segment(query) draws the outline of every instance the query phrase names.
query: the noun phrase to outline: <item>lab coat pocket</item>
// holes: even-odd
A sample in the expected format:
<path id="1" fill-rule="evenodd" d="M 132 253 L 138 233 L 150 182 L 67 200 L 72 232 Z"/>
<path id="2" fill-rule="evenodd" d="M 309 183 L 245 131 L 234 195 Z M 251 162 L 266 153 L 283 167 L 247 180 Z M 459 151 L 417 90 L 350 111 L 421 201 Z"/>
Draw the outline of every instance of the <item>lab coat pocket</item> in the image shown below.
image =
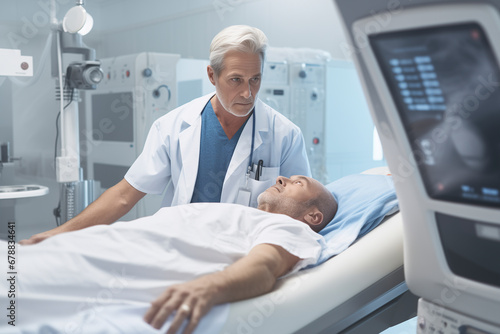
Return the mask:
<path id="1" fill-rule="evenodd" d="M 279 175 L 279 167 L 263 167 L 261 176 L 260 176 L 259 180 L 254 180 L 256 179 L 250 177 L 248 187 L 251 192 L 251 196 L 250 207 L 257 207 L 257 197 L 264 191 L 271 186 L 275 184 L 276 179 Z"/>

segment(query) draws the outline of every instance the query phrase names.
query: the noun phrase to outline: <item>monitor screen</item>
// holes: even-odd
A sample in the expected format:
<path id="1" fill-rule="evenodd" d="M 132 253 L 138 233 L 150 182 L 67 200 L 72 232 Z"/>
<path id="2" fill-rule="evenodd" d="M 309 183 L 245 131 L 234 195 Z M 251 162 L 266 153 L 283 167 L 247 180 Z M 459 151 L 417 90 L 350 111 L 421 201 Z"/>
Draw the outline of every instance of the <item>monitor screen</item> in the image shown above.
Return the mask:
<path id="1" fill-rule="evenodd" d="M 370 44 L 386 81 L 402 122 L 427 193 L 432 199 L 496 207 L 500 207 L 500 77 L 499 66 L 485 32 L 479 24 L 471 22 L 376 34 L 370 37 Z"/>
<path id="2" fill-rule="evenodd" d="M 123 142 L 133 142 L 134 140 L 133 94 L 132 92 L 122 92 L 120 93 L 92 94 L 92 134 L 93 140 L 98 141 Z"/>

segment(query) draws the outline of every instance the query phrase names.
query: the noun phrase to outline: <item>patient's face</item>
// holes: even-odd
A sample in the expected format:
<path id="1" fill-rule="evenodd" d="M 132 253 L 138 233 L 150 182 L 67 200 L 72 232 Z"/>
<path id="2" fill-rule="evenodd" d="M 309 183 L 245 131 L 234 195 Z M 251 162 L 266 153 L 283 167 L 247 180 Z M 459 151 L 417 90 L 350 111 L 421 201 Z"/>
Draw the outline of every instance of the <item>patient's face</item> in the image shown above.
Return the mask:
<path id="1" fill-rule="evenodd" d="M 317 196 L 322 191 L 323 187 L 319 182 L 314 179 L 308 177 L 295 175 L 290 178 L 282 177 L 283 176 L 278 177 L 275 184 L 259 195 L 258 200 L 259 207 L 266 206 L 267 209 L 273 212 L 286 214 L 294 218 L 296 218 L 302 214 L 305 208 L 306 202 Z"/>

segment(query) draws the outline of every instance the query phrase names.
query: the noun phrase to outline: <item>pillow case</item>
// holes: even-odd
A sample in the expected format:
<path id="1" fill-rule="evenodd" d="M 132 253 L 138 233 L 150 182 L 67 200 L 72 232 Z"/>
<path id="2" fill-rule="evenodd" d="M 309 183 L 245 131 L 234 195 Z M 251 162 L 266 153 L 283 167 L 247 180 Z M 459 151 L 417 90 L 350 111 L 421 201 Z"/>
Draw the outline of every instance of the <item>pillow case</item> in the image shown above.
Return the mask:
<path id="1" fill-rule="evenodd" d="M 355 240 L 365 235 L 378 225 L 383 219 L 387 215 L 394 213 L 399 210 L 398 203 L 392 177 L 386 175 L 355 174 L 343 177 L 325 186 L 334 196 L 338 203 L 338 210 L 334 218 L 320 233 L 324 237 L 326 244 L 318 261 L 317 265 L 322 263 L 331 257 L 338 254 L 349 247 Z"/>

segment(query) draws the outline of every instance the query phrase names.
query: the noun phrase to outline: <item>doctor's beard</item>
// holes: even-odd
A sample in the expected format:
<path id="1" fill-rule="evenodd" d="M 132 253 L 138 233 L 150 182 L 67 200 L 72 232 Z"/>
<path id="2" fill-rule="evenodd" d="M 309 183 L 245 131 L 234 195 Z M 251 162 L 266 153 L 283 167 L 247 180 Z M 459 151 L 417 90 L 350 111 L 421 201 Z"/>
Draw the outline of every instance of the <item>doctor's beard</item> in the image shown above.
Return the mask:
<path id="1" fill-rule="evenodd" d="M 217 88 L 216 90 L 216 95 L 218 99 L 219 102 L 226 111 L 234 116 L 244 118 L 242 117 L 246 117 L 251 114 L 255 106 L 255 98 L 252 105 L 248 112 L 244 114 L 238 114 L 231 110 L 225 103 L 221 97 L 222 95 L 218 94 Z"/>

